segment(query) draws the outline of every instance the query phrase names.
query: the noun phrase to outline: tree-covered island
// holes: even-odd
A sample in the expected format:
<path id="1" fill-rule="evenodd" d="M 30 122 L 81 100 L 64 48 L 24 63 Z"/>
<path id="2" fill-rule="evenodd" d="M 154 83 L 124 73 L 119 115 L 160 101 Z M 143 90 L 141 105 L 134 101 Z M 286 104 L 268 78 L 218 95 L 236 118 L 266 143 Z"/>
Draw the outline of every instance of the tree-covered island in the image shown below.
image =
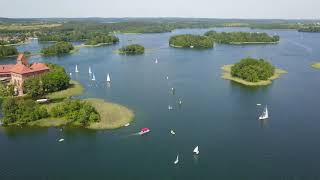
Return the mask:
<path id="1" fill-rule="evenodd" d="M 137 44 L 130 44 L 132 45 L 128 45 L 123 47 L 118 50 L 119 55 L 120 54 L 127 55 L 134 55 L 143 54 L 145 50 L 144 46 Z"/>
<path id="2" fill-rule="evenodd" d="M 195 48 L 200 49 L 213 48 L 214 44 L 212 40 L 209 38 L 205 36 L 188 34 L 183 34 L 185 35 L 178 35 L 170 37 L 169 41 L 169 45 L 172 47 L 179 48 Z"/>
<path id="3" fill-rule="evenodd" d="M 222 67 L 223 73 L 222 78 L 230 80 L 249 86 L 259 86 L 268 85 L 272 83 L 272 80 L 279 78 L 282 74 L 286 73 L 286 71 L 279 69 L 276 68 L 270 63 L 265 60 L 261 59 L 248 58 L 244 58 L 239 61 L 239 62 L 232 65 L 226 65 Z"/>
<path id="4" fill-rule="evenodd" d="M 74 51 L 74 46 L 69 42 L 65 42 L 61 41 L 63 42 L 58 42 L 54 44 L 44 48 L 41 51 L 41 53 L 46 56 L 50 56 L 66 54 L 72 52 L 73 49 Z"/>
<path id="5" fill-rule="evenodd" d="M 240 32 L 223 32 L 219 33 L 215 31 L 209 31 L 204 34 L 204 35 L 208 37 L 217 43 L 228 44 L 261 44 L 278 43 L 280 39 L 280 37 L 276 35 L 274 36 L 270 36 L 266 33 L 260 33 Z"/>

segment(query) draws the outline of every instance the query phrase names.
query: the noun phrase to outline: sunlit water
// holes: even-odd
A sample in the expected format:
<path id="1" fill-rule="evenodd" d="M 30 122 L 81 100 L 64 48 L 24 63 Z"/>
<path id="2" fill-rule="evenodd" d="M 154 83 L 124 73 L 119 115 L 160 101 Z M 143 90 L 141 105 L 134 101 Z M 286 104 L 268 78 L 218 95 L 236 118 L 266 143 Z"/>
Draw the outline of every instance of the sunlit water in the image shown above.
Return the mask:
<path id="1" fill-rule="evenodd" d="M 110 179 L 114 180 L 149 179 L 165 180 L 174 179 L 279 179 L 283 177 L 297 177 L 304 179 L 320 176 L 320 139 L 319 97 L 320 87 L 320 71 L 310 68 L 311 63 L 320 59 L 320 34 L 312 33 L 300 33 L 292 30 L 257 30 L 230 28 L 220 28 L 216 31 L 257 31 L 280 35 L 282 41 L 276 45 L 250 45 L 246 46 L 218 45 L 212 50 L 176 49 L 168 47 L 168 38 L 174 34 L 190 33 L 201 34 L 208 30 L 191 29 L 177 30 L 171 33 L 151 34 L 119 35 L 120 41 L 118 45 L 95 48 L 82 48 L 79 53 L 58 57 L 45 58 L 38 56 L 32 57 L 29 61 L 40 61 L 56 63 L 64 66 L 68 72 L 72 72 L 72 78 L 81 82 L 85 88 L 85 92 L 80 98 L 95 97 L 122 104 L 134 110 L 136 117 L 129 127 L 108 131 L 93 131 L 81 129 L 66 128 L 62 131 L 57 128 L 42 129 L 34 128 L 0 128 L 0 179 Z M 247 56 L 269 59 L 274 65 L 290 72 L 267 87 L 249 88 L 220 78 L 222 65 L 233 63 Z M 115 53 L 118 48 L 129 43 L 140 43 L 148 49 L 144 55 L 134 56 L 121 56 Z M 37 51 L 47 44 L 39 44 L 35 41 L 30 44 L 19 46 L 19 50 Z M 266 121 L 257 120 L 266 103 L 270 113 L 270 119 Z M 151 128 L 151 133 L 142 137 L 134 134 L 144 127 Z M 89 65 L 97 78 L 95 82 L 91 81 L 88 72 Z M 200 154 L 196 157 L 192 154 L 193 148 L 199 144 Z M 110 73 L 112 82 L 111 87 L 107 87 L 106 80 L 107 73 Z M 14 63 L 14 59 L 1 60 L 1 63 Z M 179 153 L 179 165 L 172 164 Z M 180 106 L 176 103 L 180 97 L 184 103 Z M 73 72 L 77 63 L 80 73 Z M 176 136 L 170 135 L 170 128 L 176 132 Z M 174 95 L 169 91 L 172 87 L 176 89 Z M 168 112 L 168 105 L 172 105 L 174 109 Z M 61 143 L 57 142 L 60 137 L 66 140 Z M 154 64 L 155 58 L 158 58 L 159 64 Z M 259 102 L 264 106 L 255 106 Z"/>

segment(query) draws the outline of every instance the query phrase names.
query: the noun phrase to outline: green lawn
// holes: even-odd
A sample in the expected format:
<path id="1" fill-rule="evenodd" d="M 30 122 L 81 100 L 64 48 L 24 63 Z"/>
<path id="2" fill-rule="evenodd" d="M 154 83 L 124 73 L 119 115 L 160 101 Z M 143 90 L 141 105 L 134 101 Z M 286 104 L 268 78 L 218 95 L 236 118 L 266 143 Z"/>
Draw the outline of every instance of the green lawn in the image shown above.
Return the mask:
<path id="1" fill-rule="evenodd" d="M 265 86 L 271 84 L 273 80 L 277 79 L 278 78 L 282 75 L 286 73 L 288 73 L 284 70 L 276 68 L 278 69 L 275 70 L 275 74 L 267 80 L 263 80 L 256 82 L 249 82 L 244 80 L 240 78 L 234 77 L 231 74 L 231 67 L 234 65 L 230 64 L 232 65 L 224 65 L 221 69 L 223 70 L 222 77 L 224 79 L 231 80 L 238 83 L 248 86 Z"/>
<path id="2" fill-rule="evenodd" d="M 87 127 L 90 129 L 97 129 L 95 130 L 104 129 L 114 129 L 122 127 L 126 124 L 130 122 L 134 119 L 134 115 L 133 111 L 124 106 L 117 104 L 106 102 L 102 99 L 98 99 L 90 98 L 91 99 L 87 99 L 83 100 L 86 101 L 90 103 L 93 107 L 95 107 L 101 118 L 100 122 L 94 123 Z"/>
<path id="3" fill-rule="evenodd" d="M 77 96 L 82 94 L 84 90 L 83 86 L 78 82 L 73 80 L 71 80 L 70 83 L 70 87 L 68 89 L 52 93 L 46 96 L 47 98 L 52 99 L 62 99 L 67 98 L 73 96 Z"/>

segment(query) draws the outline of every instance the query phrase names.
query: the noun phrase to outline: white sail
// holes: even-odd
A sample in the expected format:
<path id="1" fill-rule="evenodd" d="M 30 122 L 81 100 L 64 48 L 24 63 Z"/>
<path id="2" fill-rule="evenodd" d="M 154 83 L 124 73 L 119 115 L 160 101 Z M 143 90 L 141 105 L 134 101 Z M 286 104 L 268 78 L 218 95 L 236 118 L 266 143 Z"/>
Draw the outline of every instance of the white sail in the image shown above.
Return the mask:
<path id="1" fill-rule="evenodd" d="M 158 64 L 158 59 L 156 57 L 155 64 Z"/>
<path id="2" fill-rule="evenodd" d="M 96 79 L 94 73 L 92 76 L 92 81 L 95 81 Z"/>
<path id="3" fill-rule="evenodd" d="M 89 74 L 92 74 L 91 67 L 89 65 Z"/>
<path id="4" fill-rule="evenodd" d="M 199 154 L 199 147 L 197 145 L 193 151 L 195 154 Z"/>
<path id="5" fill-rule="evenodd" d="M 173 135 L 175 135 L 175 132 L 172 130 L 169 132 Z"/>
<path id="6" fill-rule="evenodd" d="M 178 164 L 179 160 L 179 155 L 177 155 L 176 160 L 175 159 L 174 164 Z"/>
<path id="7" fill-rule="evenodd" d="M 109 73 L 107 75 L 107 82 L 111 82 L 111 79 Z"/>
<path id="8" fill-rule="evenodd" d="M 262 114 L 259 118 L 261 120 L 268 119 L 268 111 L 267 106 L 266 106 Z"/>
<path id="9" fill-rule="evenodd" d="M 75 71 L 75 72 L 79 72 L 78 67 L 76 64 Z"/>

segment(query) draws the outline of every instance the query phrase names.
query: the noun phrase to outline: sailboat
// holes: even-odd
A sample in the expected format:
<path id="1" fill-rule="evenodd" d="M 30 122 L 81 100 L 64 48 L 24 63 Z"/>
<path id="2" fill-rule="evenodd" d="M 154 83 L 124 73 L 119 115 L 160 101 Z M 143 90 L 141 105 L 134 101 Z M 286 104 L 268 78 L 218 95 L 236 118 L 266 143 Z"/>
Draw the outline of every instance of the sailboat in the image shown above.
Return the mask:
<path id="1" fill-rule="evenodd" d="M 176 160 L 175 159 L 174 164 L 178 164 L 179 160 L 179 155 L 177 155 Z"/>
<path id="2" fill-rule="evenodd" d="M 173 107 L 170 105 L 168 105 L 168 110 L 173 110 Z"/>
<path id="3" fill-rule="evenodd" d="M 172 130 L 169 132 L 173 135 L 175 135 L 175 132 Z"/>
<path id="4" fill-rule="evenodd" d="M 262 114 L 259 118 L 261 120 L 268 119 L 268 111 L 267 106 L 266 106 Z"/>
<path id="5" fill-rule="evenodd" d="M 79 72 L 78 67 L 76 64 L 75 71 L 75 72 Z"/>
<path id="6" fill-rule="evenodd" d="M 58 142 L 63 142 L 65 140 L 61 138 L 61 139 L 58 140 Z"/>
<path id="7" fill-rule="evenodd" d="M 155 64 L 158 64 L 158 59 L 156 58 L 155 60 Z"/>
<path id="8" fill-rule="evenodd" d="M 107 82 L 110 83 L 111 81 L 111 79 L 109 73 L 107 75 Z"/>
<path id="9" fill-rule="evenodd" d="M 182 105 L 182 101 L 183 100 L 179 99 L 178 104 L 181 105 Z"/>
<path id="10" fill-rule="evenodd" d="M 96 79 L 94 73 L 93 73 L 92 77 L 92 81 L 95 81 Z"/>
<path id="11" fill-rule="evenodd" d="M 91 67 L 89 65 L 89 74 L 92 74 Z"/>
<path id="12" fill-rule="evenodd" d="M 194 153 L 198 155 L 199 153 L 199 148 L 200 147 L 196 146 L 193 151 Z"/>

